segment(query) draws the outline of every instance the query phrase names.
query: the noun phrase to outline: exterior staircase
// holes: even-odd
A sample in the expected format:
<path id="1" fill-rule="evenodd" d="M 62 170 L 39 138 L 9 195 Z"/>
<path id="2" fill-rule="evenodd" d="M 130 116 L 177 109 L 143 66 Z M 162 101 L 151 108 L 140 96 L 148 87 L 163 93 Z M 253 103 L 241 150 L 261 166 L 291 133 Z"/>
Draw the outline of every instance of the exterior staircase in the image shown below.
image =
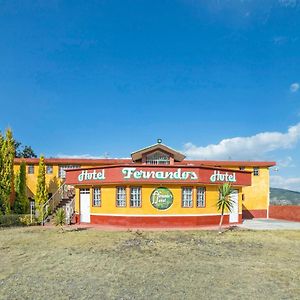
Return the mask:
<path id="1" fill-rule="evenodd" d="M 70 225 L 72 222 L 73 217 L 75 213 L 75 190 L 73 186 L 67 185 L 64 182 L 59 188 L 44 205 L 42 211 L 43 216 L 42 217 L 42 225 L 46 225 L 44 224 L 51 222 L 56 212 L 59 208 L 63 208 L 65 210 L 66 218 L 66 224 Z"/>

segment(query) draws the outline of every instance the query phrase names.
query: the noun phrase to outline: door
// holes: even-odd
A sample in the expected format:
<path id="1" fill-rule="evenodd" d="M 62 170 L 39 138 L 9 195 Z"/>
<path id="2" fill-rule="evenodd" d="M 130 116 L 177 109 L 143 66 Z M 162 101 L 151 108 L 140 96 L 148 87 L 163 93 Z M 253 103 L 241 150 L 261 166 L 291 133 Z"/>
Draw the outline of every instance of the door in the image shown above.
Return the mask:
<path id="1" fill-rule="evenodd" d="M 88 189 L 80 189 L 80 222 L 90 223 L 90 190 Z"/>
<path id="2" fill-rule="evenodd" d="M 238 201 L 238 190 L 233 190 L 230 196 L 230 198 L 232 202 L 232 207 L 231 211 L 229 215 L 229 221 L 230 223 L 234 223 L 238 222 L 239 213 L 238 208 L 239 208 Z"/>

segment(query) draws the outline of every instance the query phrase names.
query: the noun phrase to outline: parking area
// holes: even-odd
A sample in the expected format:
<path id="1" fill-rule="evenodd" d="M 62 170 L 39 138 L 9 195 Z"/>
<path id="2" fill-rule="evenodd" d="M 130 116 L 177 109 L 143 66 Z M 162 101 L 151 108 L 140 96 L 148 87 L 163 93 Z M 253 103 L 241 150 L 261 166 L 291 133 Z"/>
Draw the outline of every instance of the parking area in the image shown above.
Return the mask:
<path id="1" fill-rule="evenodd" d="M 273 219 L 248 219 L 250 220 L 245 220 L 244 219 L 243 224 L 239 225 L 239 227 L 247 229 L 260 230 L 300 230 L 300 222 L 296 222 L 283 220 Z"/>

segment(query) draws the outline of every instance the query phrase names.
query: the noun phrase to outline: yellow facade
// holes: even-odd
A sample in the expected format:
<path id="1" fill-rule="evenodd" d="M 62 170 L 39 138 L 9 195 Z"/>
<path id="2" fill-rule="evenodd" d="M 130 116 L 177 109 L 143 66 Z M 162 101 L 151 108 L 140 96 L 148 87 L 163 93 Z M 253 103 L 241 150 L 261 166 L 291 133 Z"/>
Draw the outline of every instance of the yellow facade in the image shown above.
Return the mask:
<path id="1" fill-rule="evenodd" d="M 163 185 L 163 186 L 171 191 L 173 195 L 173 204 L 168 210 L 159 210 L 153 207 L 150 201 L 151 194 L 153 190 L 159 187 L 162 187 L 162 185 L 144 185 L 141 188 L 142 207 L 130 207 L 130 186 L 126 186 L 126 207 L 116 207 L 116 186 L 94 186 L 101 189 L 101 207 L 93 206 L 93 187 L 87 186 L 82 186 L 76 189 L 75 212 L 80 213 L 80 206 L 79 195 L 80 188 L 89 188 L 90 190 L 90 210 L 91 214 L 98 215 L 104 214 L 125 215 L 185 215 L 183 214 L 192 215 L 213 215 L 218 213 L 216 203 L 219 194 L 217 186 L 205 186 L 206 190 L 206 194 L 205 197 L 206 203 L 205 207 L 196 207 L 196 190 L 198 186 L 193 186 L 193 201 L 193 207 L 186 208 L 181 206 L 182 187 L 192 187 L 192 186 L 168 185 Z M 239 213 L 242 213 L 241 194 L 241 189 L 237 188 L 239 191 Z M 203 187 L 200 184 L 199 187 Z"/>
<path id="2" fill-rule="evenodd" d="M 248 187 L 243 187 L 244 200 L 242 201 L 244 209 L 251 210 L 264 210 L 268 209 L 269 203 L 269 198 L 270 188 L 269 183 L 270 179 L 269 174 L 269 168 L 259 168 L 259 175 L 257 176 L 252 175 L 252 185 Z M 246 168 L 245 171 L 253 171 L 253 168 Z"/>
<path id="3" fill-rule="evenodd" d="M 166 211 L 160 211 L 154 208 L 149 201 L 150 195 L 154 188 L 159 187 L 156 185 L 142 185 L 142 208 L 131 208 L 129 205 L 129 194 L 130 196 L 129 185 L 127 188 L 127 204 L 126 208 L 122 208 L 116 207 L 116 186 L 101 186 L 102 194 L 102 207 L 93 207 L 91 198 L 91 214 L 100 214 L 104 213 L 111 214 L 127 214 L 131 215 L 148 214 L 166 214 Z M 239 188 L 239 214 L 242 210 L 267 210 L 269 205 L 269 167 L 259 167 L 259 176 L 252 175 L 252 185 L 247 187 Z M 181 208 L 181 185 L 165 185 L 172 191 L 174 198 L 174 202 L 171 208 L 167 210 L 168 214 L 206 214 L 212 214 L 217 213 L 216 204 L 216 200 L 218 196 L 217 186 L 206 186 L 206 208 L 196 208 L 195 204 L 196 194 L 196 186 L 194 186 L 194 208 Z M 59 164 L 52 164 L 53 172 L 50 174 L 46 174 L 46 181 L 49 188 L 49 193 L 54 194 L 64 180 L 59 178 Z M 34 164 L 34 173 L 26 176 L 28 191 L 28 197 L 33 198 L 36 190 L 38 171 L 38 163 Z M 76 189 L 76 211 L 79 212 L 79 202 L 78 189 Z M 94 166 L 81 164 L 81 168 L 96 167 Z M 245 171 L 253 172 L 253 167 L 246 167 Z M 19 171 L 19 164 L 15 164 L 15 172 Z M 236 170 L 237 166 L 225 167 L 229 169 Z M 28 170 L 28 164 L 25 169 Z M 92 198 L 92 189 L 90 194 Z"/>
<path id="4" fill-rule="evenodd" d="M 48 189 L 49 194 L 53 194 L 57 191 L 60 186 L 64 181 L 63 179 L 59 178 L 59 165 L 58 164 L 54 165 L 49 165 L 52 166 L 52 173 L 48 174 L 46 172 L 46 182 Z M 37 162 L 36 164 L 29 164 L 34 166 L 34 173 L 30 174 L 28 172 L 28 166 L 30 165 L 26 165 L 26 176 L 27 192 L 27 196 L 33 199 L 36 192 L 37 183 L 38 171 L 39 166 Z M 14 170 L 15 174 L 19 171 L 20 165 L 19 163 L 14 165 Z M 84 168 L 88 168 L 92 166 L 88 165 L 83 165 L 80 167 Z"/>

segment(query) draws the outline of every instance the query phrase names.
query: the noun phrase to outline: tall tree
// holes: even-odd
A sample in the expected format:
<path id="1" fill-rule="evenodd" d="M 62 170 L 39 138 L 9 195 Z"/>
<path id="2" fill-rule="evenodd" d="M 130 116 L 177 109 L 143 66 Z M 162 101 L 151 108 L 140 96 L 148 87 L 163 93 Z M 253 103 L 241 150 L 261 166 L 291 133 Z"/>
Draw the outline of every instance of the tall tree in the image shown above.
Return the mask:
<path id="1" fill-rule="evenodd" d="M 15 144 L 15 149 L 16 149 L 15 153 L 15 157 L 18 158 L 36 158 L 37 156 L 31 146 L 26 146 L 28 145 L 22 146 L 22 144 L 21 143 L 15 140 L 14 142 Z"/>
<path id="2" fill-rule="evenodd" d="M 223 232 L 222 231 L 222 225 L 224 216 L 224 212 L 227 211 L 231 212 L 232 206 L 233 205 L 232 202 L 230 195 L 232 192 L 232 188 L 230 184 L 228 183 L 224 183 L 223 185 L 219 187 L 219 198 L 217 202 L 217 209 L 222 212 L 221 213 L 220 221 L 219 226 L 219 233 Z"/>
<path id="3" fill-rule="evenodd" d="M 21 154 L 21 157 L 26 158 L 36 158 L 37 156 L 31 147 L 32 146 L 29 146 L 25 145 Z"/>
<path id="4" fill-rule="evenodd" d="M 1 150 L 2 164 L 1 162 L 0 177 L 1 194 L 2 204 L 2 211 L 7 214 L 9 214 L 11 210 L 11 201 L 14 188 L 13 179 L 13 168 L 15 153 L 15 146 L 13 137 L 11 129 L 7 129 L 6 132 L 5 138 L 2 143 Z"/>
<path id="5" fill-rule="evenodd" d="M 26 166 L 25 162 L 21 162 L 19 170 L 15 176 L 15 186 L 16 196 L 14 204 L 14 210 L 16 213 L 23 214 L 28 212 L 29 206 L 29 202 L 26 193 Z"/>
<path id="6" fill-rule="evenodd" d="M 38 176 L 37 181 L 37 185 L 35 199 L 35 203 L 36 209 L 38 212 L 38 217 L 41 222 L 42 220 L 42 212 L 43 206 L 47 200 L 48 198 L 48 192 L 46 184 L 46 169 L 44 160 L 44 156 L 41 156 L 39 162 Z"/>
<path id="7" fill-rule="evenodd" d="M 1 132 L 0 133 L 0 174 L 1 176 L 3 163 L 2 154 L 2 148 L 4 141 L 4 139 Z M 0 214 L 2 214 L 3 200 L 3 188 L 2 179 L 0 176 Z"/>

